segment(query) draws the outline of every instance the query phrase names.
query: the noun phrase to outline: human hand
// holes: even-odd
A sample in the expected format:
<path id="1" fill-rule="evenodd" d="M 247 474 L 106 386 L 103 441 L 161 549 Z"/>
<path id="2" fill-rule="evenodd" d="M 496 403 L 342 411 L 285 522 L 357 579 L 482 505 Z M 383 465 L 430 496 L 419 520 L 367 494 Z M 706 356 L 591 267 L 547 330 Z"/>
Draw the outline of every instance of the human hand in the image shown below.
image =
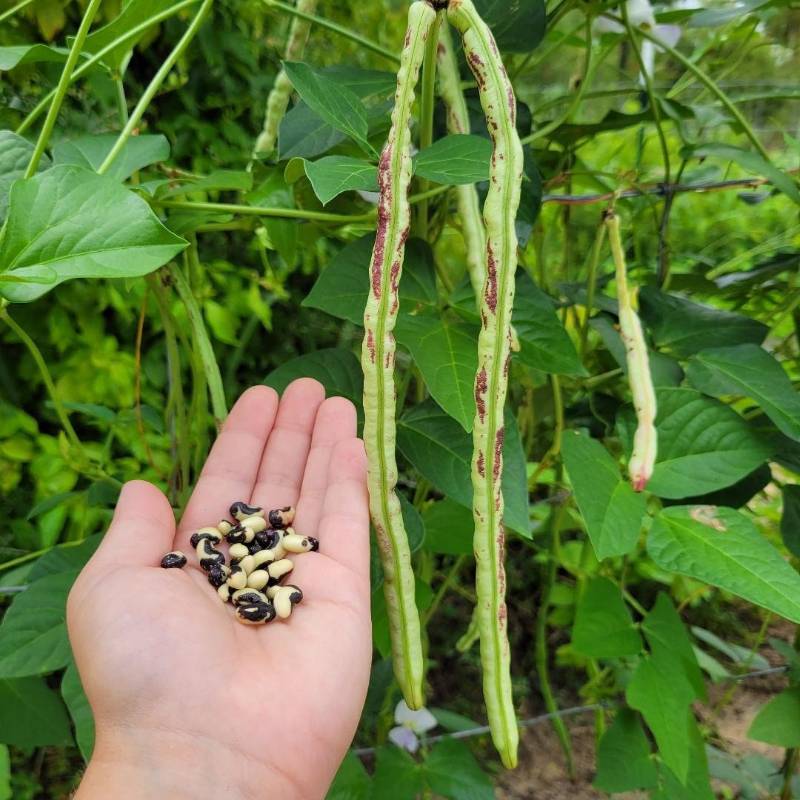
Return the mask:
<path id="1" fill-rule="evenodd" d="M 252 387 L 235 404 L 210 454 L 177 531 L 172 510 L 164 495 L 151 484 L 137 480 L 124 486 L 109 532 L 70 592 L 67 610 L 68 627 L 75 658 L 96 722 L 96 746 L 76 800 L 151 798 L 315 800 L 324 796 L 355 731 L 367 689 L 371 655 L 368 524 L 365 452 L 356 434 L 356 413 L 351 403 L 341 398 L 324 399 L 324 388 L 314 380 L 300 379 L 289 385 L 281 399 L 268 387 Z M 304 599 L 287 621 L 249 627 L 236 621 L 231 604 L 223 604 L 199 567 L 188 538 L 194 530 L 228 516 L 230 502 L 241 499 L 268 508 L 296 505 L 296 532 L 320 538 L 320 551 L 298 557 L 290 579 L 304 591 Z M 190 563 L 182 569 L 160 569 L 161 556 L 174 548 L 186 552 Z"/>

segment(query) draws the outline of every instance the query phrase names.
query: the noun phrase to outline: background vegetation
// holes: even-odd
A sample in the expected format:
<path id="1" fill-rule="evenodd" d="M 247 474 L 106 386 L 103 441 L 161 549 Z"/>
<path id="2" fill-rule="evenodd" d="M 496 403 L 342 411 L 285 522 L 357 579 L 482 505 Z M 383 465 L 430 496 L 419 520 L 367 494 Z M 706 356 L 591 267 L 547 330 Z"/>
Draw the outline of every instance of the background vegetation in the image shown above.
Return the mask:
<path id="1" fill-rule="evenodd" d="M 503 4 L 484 1 L 519 97 L 527 176 L 517 227 L 523 243 L 515 323 L 523 346 L 513 360 L 508 411 L 508 586 L 514 689 L 520 720 L 584 705 L 589 733 L 553 716 L 554 736 L 524 735 L 518 777 L 504 775 L 485 735 L 427 743 L 413 756 L 387 741 L 399 695 L 392 678 L 379 567 L 373 573 L 375 665 L 361 728 L 330 797 L 565 797 L 642 790 L 657 798 L 800 797 L 796 768 L 800 734 L 800 664 L 795 647 L 800 608 L 796 568 L 800 554 L 800 401 L 797 397 L 800 233 L 797 186 L 800 10 L 789 1 L 655 5 L 656 36 L 678 35 L 677 54 L 658 51 L 644 81 L 639 56 L 647 57 L 643 4 L 628 3 L 629 31 L 598 21 L 621 8 L 573 0 Z M 0 629 L 0 765 L 0 798 L 58 798 L 73 789 L 92 742 L 91 717 L 70 657 L 60 608 L 42 616 L 41 602 L 59 603 L 108 522 L 121 482 L 139 476 L 164 486 L 179 513 L 214 435 L 214 418 L 249 384 L 265 381 L 279 389 L 304 373 L 360 404 L 359 347 L 372 222 L 370 197 L 348 189 L 322 207 L 307 164 L 334 153 L 365 159 L 364 152 L 298 98 L 282 125 L 278 156 L 247 168 L 292 17 L 276 1 L 220 0 L 153 99 L 110 179 L 140 196 L 189 246 L 155 274 L 112 280 L 74 280 L 2 311 L 0 363 L 0 607 L 12 607 Z M 477 646 L 470 635 L 472 588 L 468 421 L 477 319 L 464 265 L 464 247 L 451 191 L 430 199 L 430 242 L 409 245 L 398 363 L 401 475 L 428 657 L 428 700 L 440 732 L 470 731 L 484 723 Z M 69 88 L 44 161 L 95 168 L 198 8 L 190 5 L 106 58 Z M 14 129 L 34 143 L 42 118 L 26 128 L 28 114 L 59 80 L 68 42 L 88 3 L 34 0 L 12 15 L 0 1 L 0 164 L 0 217 L 16 213 L 7 189 L 22 173 L 11 155 Z M 592 251 L 602 214 L 617 192 L 632 283 L 637 284 L 659 401 L 660 462 L 648 495 L 628 498 L 622 467 L 630 450 L 631 417 L 608 249 Z M 386 132 L 407 4 L 322 1 L 317 13 L 378 43 L 388 56 L 315 24 L 303 60 L 359 94 L 368 111 L 370 143 L 379 150 Z M 176 3 L 156 0 L 106 0 L 92 28 L 110 25 L 116 35 Z M 752 680 L 761 681 L 763 708 L 740 707 L 759 750 L 724 724 Z M 198 345 L 198 318 L 211 341 L 224 396 L 209 390 L 209 358 Z M 41 621 L 40 640 L 23 641 L 14 627 L 27 609 Z M 185 276 L 200 315 L 193 321 L 175 285 L 175 269 Z M 476 134 L 485 135 L 467 70 L 461 69 Z M 296 221 L 261 214 L 264 208 L 304 209 Z M 431 179 L 434 187 L 464 180 L 451 169 Z M 0 240 L 0 273 L 10 270 L 9 242 Z M 435 139 L 445 137 L 444 113 L 435 107 Z"/>

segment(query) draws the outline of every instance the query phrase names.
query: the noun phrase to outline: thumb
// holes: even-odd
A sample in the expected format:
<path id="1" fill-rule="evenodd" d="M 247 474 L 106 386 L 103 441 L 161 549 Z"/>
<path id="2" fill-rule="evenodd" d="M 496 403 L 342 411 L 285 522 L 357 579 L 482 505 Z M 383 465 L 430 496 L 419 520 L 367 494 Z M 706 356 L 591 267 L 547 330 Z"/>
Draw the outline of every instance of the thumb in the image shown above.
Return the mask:
<path id="1" fill-rule="evenodd" d="M 99 547 L 87 565 L 86 571 L 107 570 L 123 565 L 146 566 L 158 566 L 163 555 L 172 549 L 175 532 L 175 518 L 171 507 L 163 493 L 152 484 L 144 481 L 136 480 L 124 484 L 119 497 L 112 522 Z"/>

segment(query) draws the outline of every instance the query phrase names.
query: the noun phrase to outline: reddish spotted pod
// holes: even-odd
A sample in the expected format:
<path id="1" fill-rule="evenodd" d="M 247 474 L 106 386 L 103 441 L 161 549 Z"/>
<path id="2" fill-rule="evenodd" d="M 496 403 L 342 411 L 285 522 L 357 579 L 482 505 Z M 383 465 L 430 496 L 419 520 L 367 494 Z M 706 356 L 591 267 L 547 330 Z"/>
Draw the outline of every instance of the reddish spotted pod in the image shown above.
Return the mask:
<path id="1" fill-rule="evenodd" d="M 656 397 L 651 375 L 647 347 L 642 328 L 636 309 L 636 290 L 628 287 L 626 261 L 621 239 L 619 218 L 612 208 L 604 214 L 604 218 L 614 261 L 620 331 L 625 348 L 628 379 L 637 421 L 632 454 L 628 466 L 632 486 L 635 491 L 643 491 L 653 473 L 657 451 L 657 434 L 655 423 L 657 408 Z"/>
<path id="2" fill-rule="evenodd" d="M 395 453 L 396 425 L 395 417 L 396 395 L 394 379 L 395 341 L 393 333 L 399 306 L 399 285 L 410 221 L 408 190 L 412 174 L 410 125 L 415 91 L 427 39 L 437 15 L 433 8 L 426 0 L 419 0 L 409 6 L 407 29 L 399 67 L 391 127 L 378 166 L 379 197 L 377 230 L 370 266 L 370 285 L 364 317 L 365 334 L 361 359 L 364 376 L 364 437 L 368 459 L 368 484 L 371 516 L 377 537 L 384 575 L 384 586 L 392 646 L 394 671 L 408 707 L 422 707 L 424 665 L 410 549 L 395 488 L 398 475 Z"/>
<path id="3" fill-rule="evenodd" d="M 475 383 L 476 414 L 474 423 L 472 472 L 477 611 L 483 678 L 483 689 L 492 738 L 505 766 L 512 768 L 517 764 L 518 728 L 513 704 L 505 595 L 504 540 L 502 479 L 503 415 L 507 390 L 512 334 L 511 322 L 517 261 L 517 242 L 515 223 L 523 173 L 523 150 L 515 127 L 516 105 L 514 93 L 492 34 L 470 0 L 450 0 L 447 19 L 461 32 L 466 60 L 476 80 L 493 147 L 489 187 L 482 212 L 486 234 L 484 283 L 481 292 L 481 328 L 478 347 L 478 366 Z"/>

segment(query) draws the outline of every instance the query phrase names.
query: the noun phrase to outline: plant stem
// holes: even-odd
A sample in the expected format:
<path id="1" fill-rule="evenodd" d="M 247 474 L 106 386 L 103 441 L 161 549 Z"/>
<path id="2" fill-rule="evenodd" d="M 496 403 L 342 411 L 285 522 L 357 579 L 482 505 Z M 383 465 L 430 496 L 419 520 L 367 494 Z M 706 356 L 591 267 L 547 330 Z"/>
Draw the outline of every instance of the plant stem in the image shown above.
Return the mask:
<path id="1" fill-rule="evenodd" d="M 0 22 L 4 21 L 34 2 L 34 0 L 22 0 L 21 2 L 14 6 L 4 12 L 0 13 Z"/>
<path id="2" fill-rule="evenodd" d="M 213 415 L 219 429 L 227 416 L 227 409 L 222 380 L 219 368 L 200 308 L 183 271 L 175 264 L 170 269 L 170 273 L 174 279 L 178 293 L 185 306 L 190 319 L 193 334 L 201 357 L 210 395 Z M 191 243 L 189 250 L 189 260 L 192 265 L 198 264 L 196 243 Z"/>
<path id="3" fill-rule="evenodd" d="M 69 419 L 67 410 L 62 403 L 43 355 L 34 341 L 27 333 L 8 313 L 7 309 L 3 306 L 0 310 L 0 316 L 16 334 L 26 347 L 34 360 L 37 366 L 62 427 L 68 439 L 85 461 L 89 460 L 82 444 Z"/>
<path id="4" fill-rule="evenodd" d="M 427 611 L 421 615 L 421 623 L 425 628 L 438 609 L 444 597 L 451 587 L 452 583 L 457 577 L 464 564 L 466 559 L 466 555 L 460 555 L 455 561 L 443 580 Z"/>
<path id="5" fill-rule="evenodd" d="M 322 17 L 301 11 L 291 5 L 280 0 L 262 0 L 264 4 L 272 8 L 279 9 L 290 15 L 304 19 L 352 41 L 364 48 L 398 64 L 400 60 L 399 56 L 385 48 L 350 29 Z"/>
<path id="6" fill-rule="evenodd" d="M 641 36 L 649 40 L 684 66 L 715 96 L 737 122 L 758 152 L 768 163 L 772 163 L 771 158 L 749 123 L 723 90 L 719 86 L 706 72 L 696 65 L 688 58 L 647 29 L 641 27 L 637 30 Z M 624 20 L 612 14 L 606 13 L 602 15 L 624 26 Z"/>
<path id="7" fill-rule="evenodd" d="M 127 123 L 109 152 L 97 171 L 100 174 L 104 174 L 119 154 L 134 131 L 138 126 L 149 105 L 169 73 L 195 36 L 213 4 L 213 0 L 203 0 L 203 3 L 182 37 L 165 60 L 149 84 L 130 116 Z"/>
<path id="8" fill-rule="evenodd" d="M 59 112 L 68 88 L 74 68 L 79 57 L 95 15 L 99 7 L 101 0 L 90 0 L 89 4 L 81 22 L 60 77 L 53 100 L 50 105 L 47 115 L 24 176 L 25 180 L 32 177 L 36 172 L 53 130 Z"/>
<path id="9" fill-rule="evenodd" d="M 372 221 L 376 215 L 374 211 L 359 215 L 351 215 L 337 214 L 300 209 L 252 206 L 222 203 L 161 200 L 152 204 L 162 208 L 167 208 L 235 214 L 246 216 L 259 216 L 309 220 L 344 224 L 356 222 L 363 222 Z"/>
<path id="10" fill-rule="evenodd" d="M 117 74 L 113 77 L 116 93 L 116 97 L 119 117 L 122 125 L 127 124 L 129 117 L 123 79 L 121 75 Z"/>
<path id="11" fill-rule="evenodd" d="M 92 55 L 75 70 L 70 79 L 70 85 L 103 59 L 107 54 L 122 44 L 132 40 L 152 26 L 172 16 L 185 8 L 196 4 L 200 0 L 184 0 L 135 26 L 121 35 Z M 48 105 L 49 101 L 55 96 L 56 89 L 53 89 L 40 100 L 16 129 L 16 133 L 20 135 L 30 128 L 33 123 Z"/>
<path id="12" fill-rule="evenodd" d="M 435 101 L 435 81 L 439 30 L 442 19 L 442 12 L 437 12 L 436 18 L 430 30 L 426 44 L 422 69 L 420 97 L 419 144 L 419 151 L 423 150 L 431 145 L 433 140 L 433 116 Z M 424 240 L 428 241 L 428 180 L 420 177 L 417 181 L 419 203 L 416 212 L 416 221 L 417 235 Z"/>
<path id="13" fill-rule="evenodd" d="M 792 786 L 794 776 L 797 769 L 800 753 L 800 749 L 796 748 L 787 748 L 785 755 L 784 763 L 782 767 L 783 781 L 780 797 L 780 800 L 792 800 L 794 796 Z"/>
<path id="14" fill-rule="evenodd" d="M 600 255 L 605 238 L 606 232 L 605 224 L 601 221 L 597 229 L 589 259 L 587 278 L 585 316 L 581 327 L 579 345 L 579 353 L 582 360 L 585 356 L 588 336 L 589 323 L 593 309 Z"/>

